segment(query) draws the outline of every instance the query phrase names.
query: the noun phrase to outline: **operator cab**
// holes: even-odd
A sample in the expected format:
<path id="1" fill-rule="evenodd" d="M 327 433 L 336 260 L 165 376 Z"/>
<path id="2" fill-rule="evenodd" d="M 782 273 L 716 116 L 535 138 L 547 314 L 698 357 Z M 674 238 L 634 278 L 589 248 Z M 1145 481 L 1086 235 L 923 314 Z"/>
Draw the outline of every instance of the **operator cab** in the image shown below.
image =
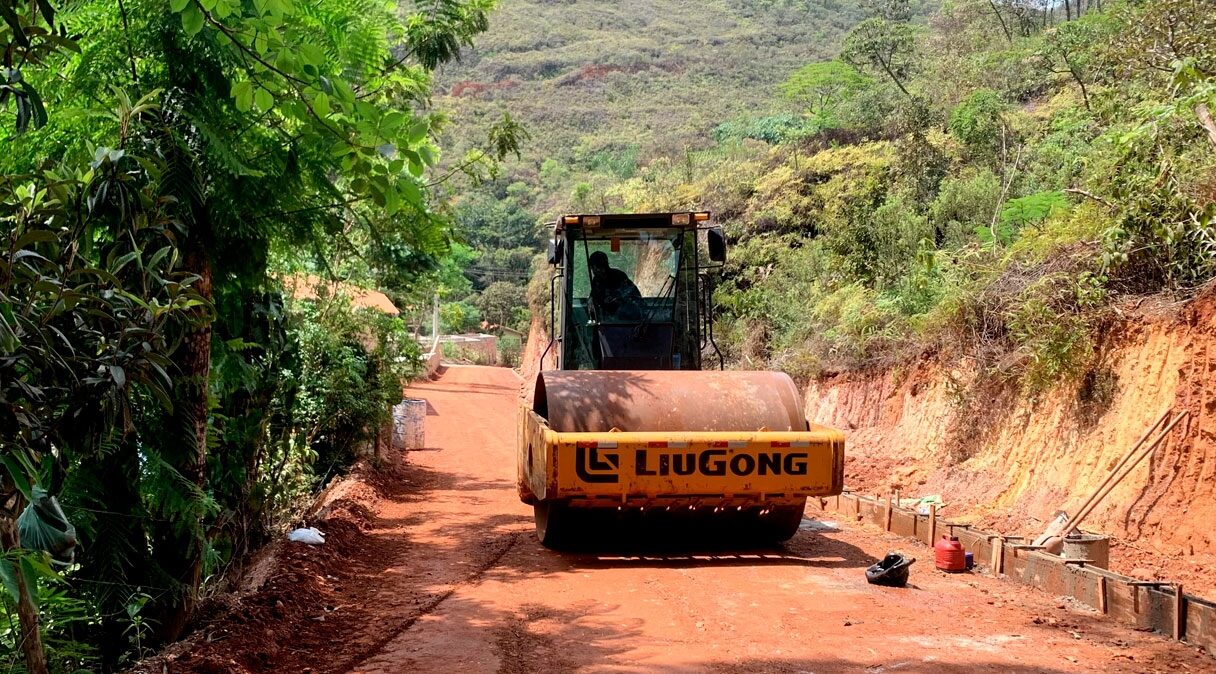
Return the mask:
<path id="1" fill-rule="evenodd" d="M 703 350 L 718 351 L 713 343 L 707 270 L 721 266 L 726 252 L 721 231 L 704 224 L 709 220 L 709 213 L 667 213 L 663 214 L 587 215 L 564 216 L 555 225 L 549 260 L 556 268 L 551 287 L 552 318 L 560 370 L 700 370 Z"/>

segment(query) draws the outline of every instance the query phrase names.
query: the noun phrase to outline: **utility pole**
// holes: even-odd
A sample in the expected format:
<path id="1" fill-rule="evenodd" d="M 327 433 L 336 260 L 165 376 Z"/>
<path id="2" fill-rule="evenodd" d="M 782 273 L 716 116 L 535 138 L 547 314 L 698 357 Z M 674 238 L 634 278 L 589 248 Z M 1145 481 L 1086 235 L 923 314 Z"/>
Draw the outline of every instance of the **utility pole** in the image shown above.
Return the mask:
<path id="1" fill-rule="evenodd" d="M 440 315 L 439 312 L 440 301 L 439 294 L 435 293 L 433 300 L 432 323 L 432 352 L 436 352 L 439 347 Z"/>

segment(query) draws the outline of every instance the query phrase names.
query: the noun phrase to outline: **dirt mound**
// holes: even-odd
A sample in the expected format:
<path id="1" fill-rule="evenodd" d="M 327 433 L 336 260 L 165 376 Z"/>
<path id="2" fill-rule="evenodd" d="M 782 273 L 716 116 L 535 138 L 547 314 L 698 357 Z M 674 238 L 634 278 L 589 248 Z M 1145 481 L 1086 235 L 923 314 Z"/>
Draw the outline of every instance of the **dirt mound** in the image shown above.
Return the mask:
<path id="1" fill-rule="evenodd" d="M 133 672 L 163 672 L 208 674 L 283 671 L 323 672 L 343 669 L 340 661 L 327 662 L 309 661 L 315 654 L 340 651 L 342 646 L 358 643 L 377 587 L 360 581 L 382 570 L 380 561 L 390 557 L 404 541 L 367 535 L 376 516 L 374 506 L 383 495 L 402 490 L 401 468 L 377 472 L 364 467 L 329 488 L 315 506 L 308 521 L 326 534 L 326 544 L 317 547 L 287 542 L 276 542 L 247 577 L 243 592 L 212 598 L 203 604 L 194 634 L 160 655 L 139 665 Z"/>
<path id="2" fill-rule="evenodd" d="M 540 370 L 556 367 L 556 351 L 550 347 L 551 340 L 545 328 L 546 318 L 534 316 L 530 328 L 519 370 L 524 381 L 531 383 Z M 542 364 L 542 355 L 546 356 Z"/>
<path id="3" fill-rule="evenodd" d="M 1100 405 L 1093 404 L 1095 381 L 1085 380 L 1062 386 L 1035 400 L 1017 395 L 1016 389 L 988 391 L 978 399 L 966 400 L 963 386 L 971 376 L 970 363 L 926 360 L 870 375 L 840 376 L 811 386 L 806 395 L 810 419 L 847 430 L 849 439 L 846 485 L 858 490 L 876 493 L 899 487 L 905 496 L 940 494 L 949 505 L 946 515 L 1014 535 L 1038 533 L 1060 508 L 1074 514 L 1136 440 L 1167 408 L 1192 414 L 1147 461 L 1120 483 L 1085 522 L 1085 528 L 1117 537 L 1111 564 L 1120 572 L 1185 581 L 1197 592 L 1216 597 L 1216 545 L 1216 393 L 1210 385 L 1216 375 L 1216 288 L 1215 284 L 1190 302 L 1142 301 L 1119 307 L 1120 320 L 1101 337 L 1101 361 L 1107 364 Z"/>

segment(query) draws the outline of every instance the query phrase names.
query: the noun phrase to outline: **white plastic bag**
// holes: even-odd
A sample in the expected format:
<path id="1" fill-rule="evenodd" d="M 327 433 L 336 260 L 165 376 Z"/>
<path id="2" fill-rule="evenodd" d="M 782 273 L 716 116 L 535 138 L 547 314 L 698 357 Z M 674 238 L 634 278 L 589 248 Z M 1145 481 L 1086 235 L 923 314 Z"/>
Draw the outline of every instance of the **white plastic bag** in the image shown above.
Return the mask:
<path id="1" fill-rule="evenodd" d="M 321 545 L 325 543 L 325 534 L 314 527 L 310 528 L 301 528 L 291 531 L 288 535 L 288 541 L 303 543 L 310 545 Z"/>

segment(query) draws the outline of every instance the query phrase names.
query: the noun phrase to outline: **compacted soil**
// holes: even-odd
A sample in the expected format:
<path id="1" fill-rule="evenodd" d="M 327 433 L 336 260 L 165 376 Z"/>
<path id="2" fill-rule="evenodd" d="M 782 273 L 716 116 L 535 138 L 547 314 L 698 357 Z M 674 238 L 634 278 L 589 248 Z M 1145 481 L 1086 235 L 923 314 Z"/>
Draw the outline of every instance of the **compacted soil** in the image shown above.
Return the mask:
<path id="1" fill-rule="evenodd" d="M 1008 581 L 975 575 L 948 575 L 933 570 L 930 549 L 855 523 L 835 522 L 812 506 L 798 536 L 782 547 L 738 551 L 719 545 L 635 539 L 632 532 L 613 531 L 602 548 L 562 554 L 540 547 L 532 531 L 531 510 L 516 499 L 513 451 L 520 379 L 508 369 L 448 366 L 437 381 L 416 385 L 409 394 L 428 400 L 427 450 L 410 452 L 401 466 L 355 477 L 316 525 L 330 535 L 324 547 L 280 544 L 274 564 L 256 588 L 230 600 L 185 643 L 142 666 L 154 672 L 469 673 L 577 672 L 914 672 L 956 674 L 976 672 L 1216 672 L 1213 657 L 1158 635 L 1132 631 L 1087 609 Z M 863 569 L 892 549 L 918 557 L 907 589 L 867 586 Z"/>

